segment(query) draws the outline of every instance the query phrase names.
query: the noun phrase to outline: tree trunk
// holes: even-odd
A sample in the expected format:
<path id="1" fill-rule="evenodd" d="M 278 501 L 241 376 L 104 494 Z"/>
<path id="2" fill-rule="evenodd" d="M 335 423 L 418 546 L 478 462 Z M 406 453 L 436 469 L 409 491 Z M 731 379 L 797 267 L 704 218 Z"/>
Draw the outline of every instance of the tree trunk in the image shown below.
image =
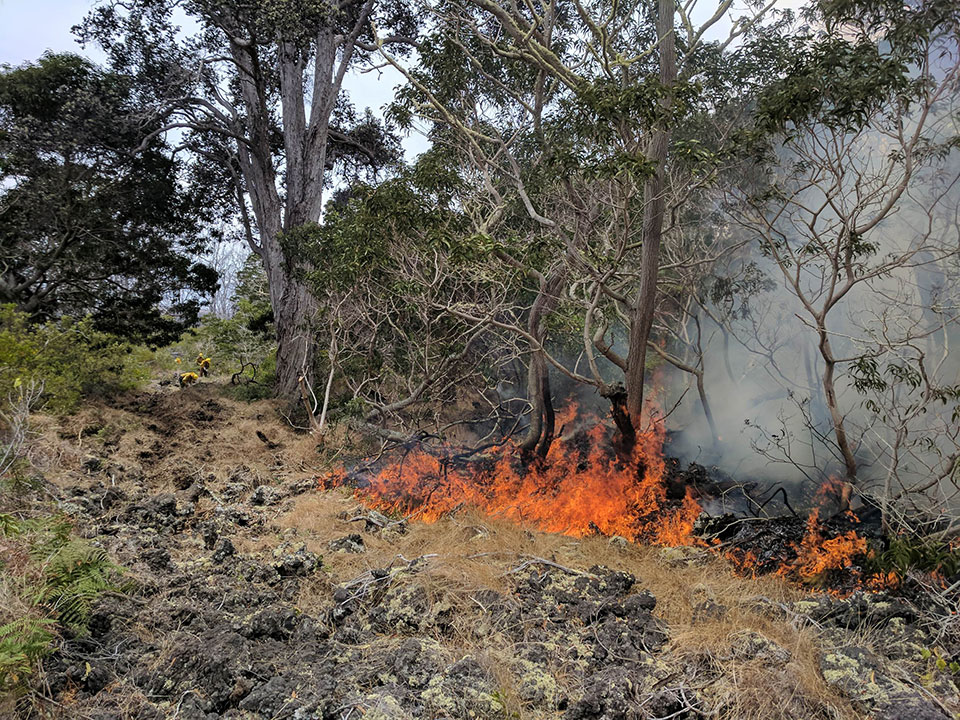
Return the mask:
<path id="1" fill-rule="evenodd" d="M 317 310 L 317 301 L 304 284 L 294 279 L 287 282 L 285 291 L 279 305 L 275 306 L 274 317 L 278 343 L 277 356 L 276 389 L 278 396 L 288 398 L 293 397 L 298 388 L 301 376 L 312 388 L 314 375 L 315 349 L 316 345 L 313 329 L 314 316 Z"/>
<path id="2" fill-rule="evenodd" d="M 636 443 L 636 427 L 633 423 L 627 411 L 627 393 L 625 387 L 619 384 L 606 387 L 601 392 L 601 396 L 607 399 L 611 404 L 611 413 L 614 421 L 620 433 L 620 439 L 624 449 L 628 455 Z"/>
<path id="3" fill-rule="evenodd" d="M 642 266 L 639 291 L 632 310 L 626 383 L 626 410 L 635 429 L 639 429 L 643 402 L 645 367 L 647 344 L 652 326 L 656 299 L 660 249 L 665 208 L 664 185 L 663 179 L 670 137 L 669 118 L 661 120 L 668 127 L 652 130 L 648 158 L 656 169 L 644 186 L 644 213 L 642 231 Z M 657 25 L 659 42 L 660 66 L 660 82 L 666 89 L 673 88 L 677 76 L 674 26 L 675 0 L 659 0 Z M 661 102 L 665 110 L 669 109 L 671 101 L 668 93 Z"/>
<path id="4" fill-rule="evenodd" d="M 836 396 L 835 383 L 835 371 L 836 361 L 833 355 L 828 335 L 825 328 L 821 325 L 819 332 L 820 340 L 819 348 L 825 363 L 823 379 L 823 385 L 827 407 L 829 411 L 838 447 L 844 462 L 846 479 L 851 483 L 856 483 L 857 467 L 855 458 L 846 435 L 843 416 L 839 409 Z"/>
<path id="5" fill-rule="evenodd" d="M 704 374 L 703 369 L 694 373 L 698 393 L 701 403 L 703 412 L 711 433 L 713 445 L 716 447 L 719 443 L 719 436 L 707 395 L 705 391 Z"/>
<path id="6" fill-rule="evenodd" d="M 238 197 L 246 215 L 243 192 L 248 193 L 260 244 L 250 244 L 262 258 L 267 276 L 278 344 L 276 382 L 277 396 L 296 401 L 301 376 L 313 387 L 315 349 L 314 320 L 319 304 L 297 275 L 297 258 L 286 258 L 280 242 L 281 233 L 320 220 L 328 162 L 327 151 L 331 117 L 360 34 L 367 25 L 374 0 L 365 0 L 350 31 L 336 34 L 332 25 L 319 29 L 313 51 L 292 42 L 279 42 L 272 67 L 256 42 L 243 41 L 243 35 L 228 14 L 217 17 L 230 41 L 231 57 L 239 72 L 238 77 L 245 110 L 246 142 L 237 142 L 237 159 L 244 182 Z M 270 93 L 273 82 L 279 85 L 280 115 L 283 144 L 283 174 L 278 178 L 274 143 L 276 128 Z M 308 79 L 313 85 L 308 103 L 305 92 Z"/>
<path id="7" fill-rule="evenodd" d="M 555 419 L 550 387 L 548 362 L 543 347 L 546 341 L 545 317 L 551 312 L 556 302 L 556 294 L 563 279 L 562 272 L 555 271 L 547 277 L 540 276 L 540 285 L 539 292 L 531 308 L 527 324 L 528 331 L 534 340 L 528 374 L 528 399 L 531 403 L 530 422 L 524 439 L 520 445 L 521 451 L 532 452 L 535 448 L 540 456 L 546 456 L 553 439 Z"/>
<path id="8" fill-rule="evenodd" d="M 537 446 L 540 441 L 543 431 L 544 406 L 543 389 L 543 369 L 542 353 L 534 349 L 532 354 L 528 371 L 527 388 L 528 399 L 531 405 L 529 417 L 529 423 L 524 438 L 519 447 L 524 452 L 532 452 Z"/>
<path id="9" fill-rule="evenodd" d="M 555 414 L 552 401 L 549 374 L 545 359 L 542 364 L 544 364 L 540 388 L 543 419 L 543 424 L 540 442 L 537 448 L 537 452 L 540 457 L 545 458 L 553 441 L 555 434 Z"/>

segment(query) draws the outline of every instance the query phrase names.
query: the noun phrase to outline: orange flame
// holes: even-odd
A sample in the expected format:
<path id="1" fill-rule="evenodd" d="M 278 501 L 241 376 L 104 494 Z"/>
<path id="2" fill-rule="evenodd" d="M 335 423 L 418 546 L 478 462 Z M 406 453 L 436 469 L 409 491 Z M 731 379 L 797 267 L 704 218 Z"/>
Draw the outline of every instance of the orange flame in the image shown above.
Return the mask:
<path id="1" fill-rule="evenodd" d="M 790 565 L 782 567 L 778 573 L 785 576 L 795 572 L 802 579 L 807 581 L 816 579 L 829 570 L 840 570 L 851 566 L 856 557 L 865 555 L 867 551 L 866 540 L 853 530 L 829 539 L 823 537 L 819 522 L 819 509 L 814 509 L 808 518 L 806 532 L 798 549 L 797 559 Z"/>
<path id="2" fill-rule="evenodd" d="M 678 508 L 667 499 L 664 478 L 665 465 L 662 450 L 664 431 L 661 423 L 653 422 L 649 430 L 641 434 L 631 457 L 626 461 L 613 456 L 604 425 L 596 421 L 586 434 L 586 443 L 578 443 L 576 437 L 556 439 L 545 458 L 523 466 L 515 443 L 501 445 L 493 461 L 478 461 L 459 468 L 450 465 L 446 459 L 417 449 L 381 469 L 357 495 L 362 501 L 379 509 L 396 511 L 430 523 L 461 507 L 470 506 L 490 516 L 533 525 L 539 529 L 579 537 L 592 534 L 616 535 L 661 545 L 692 545 L 692 529 L 701 508 L 689 491 Z M 557 426 L 570 425 L 578 409 L 571 406 L 557 420 Z M 323 483 L 328 487 L 343 484 L 343 476 L 332 476 Z"/>
<path id="3" fill-rule="evenodd" d="M 653 421 L 647 431 L 641 434 L 629 459 L 613 454 L 607 428 L 596 420 L 586 432 L 573 433 L 555 440 L 545 458 L 525 463 L 515 442 L 501 445 L 491 458 L 455 465 L 448 458 L 417 449 L 382 467 L 355 496 L 369 506 L 431 523 L 466 506 L 490 516 L 530 525 L 544 531 L 579 537 L 595 534 L 614 535 L 663 546 L 707 545 L 693 534 L 694 524 L 702 509 L 690 487 L 681 503 L 667 498 L 663 450 L 664 430 L 662 423 Z M 869 553 L 866 539 L 853 530 L 829 538 L 820 522 L 820 509 L 843 488 L 841 484 L 827 481 L 815 496 L 818 507 L 810 513 L 801 542 L 792 544 L 792 557 L 774 561 L 776 575 L 808 585 L 824 580 L 831 571 L 842 571 L 856 586 L 872 590 L 894 589 L 899 582 L 895 574 L 862 577 L 855 563 Z M 739 574 L 754 576 L 770 571 L 770 559 L 761 560 L 752 548 L 736 548 L 724 552 Z M 320 480 L 325 489 L 347 484 L 347 473 L 340 471 Z M 557 415 L 557 427 L 572 426 L 578 409 L 573 405 Z M 850 520 L 860 522 L 850 512 Z"/>

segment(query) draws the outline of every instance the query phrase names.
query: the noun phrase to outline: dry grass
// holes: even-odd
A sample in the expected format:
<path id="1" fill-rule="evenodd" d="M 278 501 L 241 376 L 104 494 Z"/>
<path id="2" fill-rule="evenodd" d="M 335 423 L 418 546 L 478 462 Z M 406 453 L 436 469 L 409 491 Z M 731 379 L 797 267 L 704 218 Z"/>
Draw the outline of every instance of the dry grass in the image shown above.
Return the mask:
<path id="1" fill-rule="evenodd" d="M 796 599 L 802 593 L 776 578 L 749 579 L 736 576 L 725 559 L 705 552 L 698 562 L 675 561 L 658 548 L 634 546 L 616 548 L 603 538 L 574 538 L 546 533 L 465 511 L 431 525 L 413 522 L 405 534 L 363 533 L 363 522 L 348 522 L 359 504 L 346 490 L 307 493 L 282 507 L 265 508 L 268 524 L 260 531 L 239 530 L 231 539 L 239 552 L 267 552 L 293 534 L 324 559 L 325 572 L 303 585 L 299 605 L 310 614 L 325 609 L 332 585 L 353 579 L 366 571 L 433 554 L 417 578 L 431 597 L 453 603 L 462 629 L 452 637 L 438 638 L 452 659 L 470 654 L 487 667 L 500 684 L 506 715 L 536 719 L 515 695 L 510 667 L 511 650 L 508 639 L 493 637 L 478 646 L 470 629 L 480 609 L 471 596 L 480 589 L 507 590 L 512 579 L 504 574 L 532 555 L 580 571 L 597 564 L 634 574 L 638 588 L 650 590 L 657 599 L 656 615 L 669 626 L 667 653 L 679 663 L 701 664 L 719 679 L 712 699 L 719 718 L 785 718 L 797 697 L 812 710 L 808 717 L 854 718 L 851 708 L 827 688 L 819 672 L 820 639 L 809 627 L 798 627 L 769 613 L 770 606 Z M 132 475 L 141 473 L 150 493 L 169 491 L 184 474 L 194 474 L 212 489 L 230 482 L 285 484 L 309 480 L 338 464 L 338 449 L 356 440 L 337 428 L 319 444 L 316 437 L 297 433 L 281 419 L 272 401 L 242 402 L 226 397 L 211 383 L 181 391 L 161 388 L 155 410 L 124 409 L 122 402 L 88 407 L 65 419 L 40 418 L 32 463 L 46 470 L 49 481 L 66 488 L 85 474 L 84 463 L 90 455 L 108 458 Z M 782 669 L 735 657 L 733 648 L 738 636 L 755 631 L 791 652 L 790 662 Z M 361 533 L 368 551 L 362 554 L 332 553 L 327 544 L 349 533 Z M 694 623 L 694 608 L 706 598 L 726 608 L 726 613 Z M 196 418 L 198 407 L 216 416 L 212 422 Z M 560 666 L 557 679 L 575 683 L 573 676 L 565 677 Z M 276 446 L 272 447 L 258 439 L 257 430 Z M 128 402 L 147 402 L 148 394 Z M 213 506 L 208 499 L 197 510 Z"/>
<path id="2" fill-rule="evenodd" d="M 172 483 L 185 473 L 194 473 L 206 483 L 224 483 L 242 465 L 265 482 L 288 482 L 312 476 L 330 465 L 329 454 L 321 452 L 315 437 L 295 431 L 281 418 L 273 401 L 241 402 L 225 396 L 217 385 L 207 384 L 183 390 L 153 387 L 149 393 L 136 393 L 109 404 L 102 402 L 86 406 L 73 415 L 60 418 L 38 415 L 34 424 L 39 434 L 32 446 L 31 465 L 48 472 L 50 480 L 61 485 L 76 480 L 76 474 L 84 474 L 83 463 L 91 456 L 107 457 L 129 475 L 142 470 L 154 493 L 172 489 Z M 262 442 L 256 434 L 260 430 L 275 447 Z M 210 413 L 212 419 L 204 420 L 198 412 Z M 145 409 L 136 405 L 153 402 Z"/>
<path id="3" fill-rule="evenodd" d="M 331 540 L 361 529 L 362 523 L 350 523 L 342 517 L 358 508 L 357 500 L 342 490 L 301 496 L 292 508 L 277 518 L 277 525 L 289 532 L 292 527 L 309 548 L 323 555 L 329 575 L 324 584 L 345 582 L 372 568 L 388 566 L 403 559 L 436 554 L 418 578 L 430 595 L 458 605 L 463 623 L 475 623 L 477 607 L 469 597 L 479 589 L 506 590 L 510 580 L 504 574 L 528 556 L 544 558 L 578 571 L 598 565 L 635 574 L 638 588 L 650 590 L 658 600 L 655 614 L 669 626 L 668 652 L 680 661 L 704 665 L 723 679 L 716 700 L 723 708 L 720 717 L 764 719 L 791 716 L 791 699 L 803 707 L 818 708 L 837 718 L 857 717 L 853 710 L 826 685 L 819 671 L 820 641 L 815 631 L 776 617 L 769 608 L 802 597 L 802 592 L 777 578 L 739 578 L 725 559 L 704 551 L 696 562 L 677 561 L 669 550 L 631 545 L 623 549 L 613 548 L 605 538 L 574 538 L 551 534 L 466 512 L 430 525 L 412 522 L 406 534 L 385 537 L 363 533 L 368 552 L 358 555 L 328 552 L 327 545 Z M 444 642 L 455 655 L 473 654 L 494 671 L 504 690 L 504 703 L 524 718 L 520 702 L 510 694 L 509 649 L 472 646 L 465 631 Z M 773 668 L 759 660 L 737 658 L 733 650 L 736 640 L 752 630 L 789 651 L 791 658 L 784 669 Z M 708 599 L 727 608 L 723 615 L 694 621 L 694 607 Z M 328 593 L 306 587 L 300 601 L 307 612 L 320 610 Z M 267 538 L 260 538 L 260 548 L 271 545 Z"/>

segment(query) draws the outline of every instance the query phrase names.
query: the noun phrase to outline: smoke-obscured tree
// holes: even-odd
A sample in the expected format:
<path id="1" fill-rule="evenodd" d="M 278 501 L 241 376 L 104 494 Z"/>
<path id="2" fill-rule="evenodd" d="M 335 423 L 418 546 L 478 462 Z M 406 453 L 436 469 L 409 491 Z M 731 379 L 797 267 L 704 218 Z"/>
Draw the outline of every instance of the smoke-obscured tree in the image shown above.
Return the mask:
<path id="1" fill-rule="evenodd" d="M 162 124 L 157 132 L 184 132 L 183 145 L 199 159 L 220 166 L 224 182 L 218 200 L 233 199 L 250 248 L 262 259 L 268 280 L 277 336 L 277 392 L 283 396 L 296 396 L 299 377 L 313 378 L 315 340 L 312 334 L 317 305 L 303 280 L 299 249 L 289 239 L 305 224 L 318 222 L 334 173 L 357 173 L 394 161 L 398 148 L 374 118 L 356 112 L 342 90 L 346 74 L 369 61 L 371 29 L 374 25 L 391 35 L 386 42 L 409 43 L 415 31 L 413 7 L 398 0 L 355 0 L 278 3 L 267 0 L 200 1 L 187 3 L 154 0 L 108 1 L 96 7 L 78 30 L 82 38 L 101 44 L 114 66 L 136 76 L 145 118 Z M 191 30 L 176 26 L 178 12 L 185 12 Z"/>
<path id="2" fill-rule="evenodd" d="M 820 384 L 838 458 L 848 481 L 856 482 L 864 456 L 858 455 L 866 427 L 852 424 L 850 398 L 844 402 L 838 382 L 844 370 L 868 368 L 873 361 L 900 353 L 957 319 L 956 306 L 948 302 L 935 318 L 924 321 L 915 273 L 956 262 L 957 236 L 938 220 L 940 203 L 956 203 L 956 127 L 953 120 L 960 68 L 957 31 L 960 8 L 949 3 L 919 3 L 907 6 L 898 3 L 864 2 L 833 5 L 825 15 L 812 8 L 813 29 L 794 35 L 795 68 L 767 91 L 759 107 L 766 124 L 781 129 L 780 162 L 763 192 L 744 196 L 737 220 L 758 236 L 761 247 L 796 303 L 795 313 L 814 336 L 822 370 Z"/>
<path id="3" fill-rule="evenodd" d="M 136 96 L 127 77 L 101 69 L 77 55 L 46 55 L 36 63 L 0 69 L 0 302 L 10 303 L 36 318 L 91 314 L 98 328 L 133 339 L 157 343 L 170 341 L 196 320 L 202 297 L 216 289 L 216 272 L 195 260 L 209 239 L 203 231 L 200 199 L 181 183 L 183 169 L 160 138 L 145 139 L 151 128 L 140 123 Z M 130 151 L 140 145 L 142 151 L 133 157 Z"/>

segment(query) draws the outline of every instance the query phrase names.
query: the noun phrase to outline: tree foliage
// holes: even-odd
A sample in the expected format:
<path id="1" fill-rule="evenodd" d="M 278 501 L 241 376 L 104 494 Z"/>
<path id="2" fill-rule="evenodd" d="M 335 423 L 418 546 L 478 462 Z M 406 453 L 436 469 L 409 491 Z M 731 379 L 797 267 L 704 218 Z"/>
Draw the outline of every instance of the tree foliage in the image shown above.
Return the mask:
<path id="1" fill-rule="evenodd" d="M 205 244 L 200 199 L 183 186 L 181 166 L 161 139 L 149 140 L 139 153 L 133 153 L 149 130 L 135 113 L 137 99 L 128 78 L 100 69 L 78 55 L 46 55 L 36 63 L 0 71 L 0 301 L 9 302 L 38 319 L 90 315 L 97 329 L 152 343 L 165 342 L 196 321 L 203 296 L 215 288 L 217 274 L 195 259 Z"/>

